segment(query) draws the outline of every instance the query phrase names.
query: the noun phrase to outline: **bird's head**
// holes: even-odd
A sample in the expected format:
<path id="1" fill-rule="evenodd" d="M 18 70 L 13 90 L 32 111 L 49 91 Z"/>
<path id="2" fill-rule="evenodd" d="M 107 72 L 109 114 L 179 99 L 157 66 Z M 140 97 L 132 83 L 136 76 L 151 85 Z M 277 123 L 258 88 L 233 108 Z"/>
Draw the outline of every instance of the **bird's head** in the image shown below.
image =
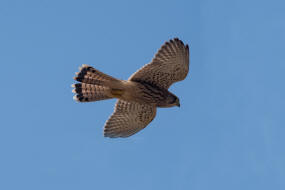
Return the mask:
<path id="1" fill-rule="evenodd" d="M 167 98 L 166 101 L 168 106 L 166 107 L 171 107 L 176 106 L 180 107 L 180 102 L 178 97 L 171 93 L 170 93 Z"/>
<path id="2" fill-rule="evenodd" d="M 176 97 L 175 96 L 173 105 L 176 106 L 180 107 L 180 101 L 178 97 Z"/>

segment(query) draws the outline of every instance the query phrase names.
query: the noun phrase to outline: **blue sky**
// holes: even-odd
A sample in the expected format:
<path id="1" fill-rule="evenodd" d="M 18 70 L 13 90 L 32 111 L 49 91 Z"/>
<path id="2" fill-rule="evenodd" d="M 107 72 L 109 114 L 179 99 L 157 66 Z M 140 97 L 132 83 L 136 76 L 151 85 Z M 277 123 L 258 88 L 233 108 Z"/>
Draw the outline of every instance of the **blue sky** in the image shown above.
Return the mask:
<path id="1" fill-rule="evenodd" d="M 177 1 L 38 1 L 11 1 L 0 1 L 0 49 L 1 79 L 0 176 L 0 189 L 10 190 L 91 189 L 144 189 L 238 190 L 242 189 L 277 190 L 285 189 L 285 121 L 284 117 L 285 97 L 284 79 L 285 63 L 284 55 L 285 33 L 284 1 L 263 1 L 251 0 L 229 1 L 225 0 Z M 108 74 L 121 79 L 127 79 L 132 73 L 151 60 L 153 56 L 163 43 L 173 37 L 178 37 L 191 47 L 191 62 L 189 75 L 185 80 L 172 86 L 170 90 L 180 98 L 181 108 L 159 109 L 155 120 L 144 130 L 132 137 L 125 139 L 105 139 L 102 134 L 103 125 L 113 111 L 114 100 L 82 104 L 73 101 L 70 84 L 75 83 L 72 79 L 80 64 L 88 64 Z"/>

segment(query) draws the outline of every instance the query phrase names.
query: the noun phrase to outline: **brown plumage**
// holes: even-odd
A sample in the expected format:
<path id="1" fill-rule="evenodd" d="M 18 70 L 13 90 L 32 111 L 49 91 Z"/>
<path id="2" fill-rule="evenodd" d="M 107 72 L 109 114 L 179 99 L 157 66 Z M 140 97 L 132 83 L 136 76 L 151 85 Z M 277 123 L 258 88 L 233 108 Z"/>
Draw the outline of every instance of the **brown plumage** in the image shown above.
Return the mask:
<path id="1" fill-rule="evenodd" d="M 180 106 L 179 100 L 175 95 L 168 91 L 171 84 L 183 80 L 187 76 L 189 69 L 189 49 L 188 45 L 184 45 L 182 41 L 177 38 L 171 40 L 163 45 L 150 63 L 144 66 L 136 72 L 127 80 L 122 80 L 116 79 L 99 71 L 92 67 L 87 65 L 82 66 L 74 79 L 81 83 L 73 84 L 73 92 L 77 94 L 74 97 L 75 100 L 81 102 L 86 102 L 95 101 L 113 98 L 118 98 L 114 112 L 107 121 L 104 128 L 104 136 L 109 137 L 127 137 L 136 133 L 147 126 L 155 117 L 157 107 L 165 107 Z"/>

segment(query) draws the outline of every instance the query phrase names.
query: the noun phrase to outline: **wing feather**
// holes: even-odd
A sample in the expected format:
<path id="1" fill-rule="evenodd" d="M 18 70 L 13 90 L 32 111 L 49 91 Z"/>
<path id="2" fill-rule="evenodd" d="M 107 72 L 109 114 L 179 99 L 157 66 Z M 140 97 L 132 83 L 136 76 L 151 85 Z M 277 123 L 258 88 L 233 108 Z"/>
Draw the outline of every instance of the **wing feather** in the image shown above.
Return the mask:
<path id="1" fill-rule="evenodd" d="M 118 100 L 115 106 L 115 110 L 111 116 L 107 121 L 104 128 L 104 136 L 113 138 L 118 137 L 128 137 L 136 133 L 146 127 L 154 118 L 156 114 L 156 107 L 149 105 L 145 104 L 141 104 L 133 102 L 129 102 L 122 100 Z"/>
<path id="2" fill-rule="evenodd" d="M 163 88 L 167 89 L 174 83 L 185 79 L 188 73 L 189 69 L 189 46 L 184 44 L 182 41 L 177 38 L 171 40 L 163 45 L 159 50 L 151 62 L 147 64 L 140 69 L 131 76 L 128 80 L 140 82 L 141 81 L 147 82 Z"/>

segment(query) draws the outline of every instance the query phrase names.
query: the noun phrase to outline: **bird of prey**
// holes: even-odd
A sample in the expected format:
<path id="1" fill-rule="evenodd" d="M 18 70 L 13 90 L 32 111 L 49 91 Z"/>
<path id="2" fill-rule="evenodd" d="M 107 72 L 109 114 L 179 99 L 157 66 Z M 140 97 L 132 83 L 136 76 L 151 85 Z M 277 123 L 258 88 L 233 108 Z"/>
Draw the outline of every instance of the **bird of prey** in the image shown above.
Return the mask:
<path id="1" fill-rule="evenodd" d="M 113 113 L 106 122 L 104 128 L 104 136 L 113 138 L 118 137 L 128 137 L 145 128 L 154 118 L 156 114 L 157 107 L 165 107 L 180 106 L 179 98 L 167 90 L 174 83 L 185 79 L 189 70 L 189 46 L 184 44 L 180 39 L 174 38 L 169 41 L 164 43 L 154 57 L 151 62 L 147 64 L 130 76 L 129 80 L 120 80 L 103 73 L 92 67 L 87 65 L 82 65 L 79 71 L 74 78 L 74 79 L 80 83 L 72 84 L 73 92 L 77 94 L 72 98 L 79 102 L 89 102 L 114 98 L 118 98 Z"/>

